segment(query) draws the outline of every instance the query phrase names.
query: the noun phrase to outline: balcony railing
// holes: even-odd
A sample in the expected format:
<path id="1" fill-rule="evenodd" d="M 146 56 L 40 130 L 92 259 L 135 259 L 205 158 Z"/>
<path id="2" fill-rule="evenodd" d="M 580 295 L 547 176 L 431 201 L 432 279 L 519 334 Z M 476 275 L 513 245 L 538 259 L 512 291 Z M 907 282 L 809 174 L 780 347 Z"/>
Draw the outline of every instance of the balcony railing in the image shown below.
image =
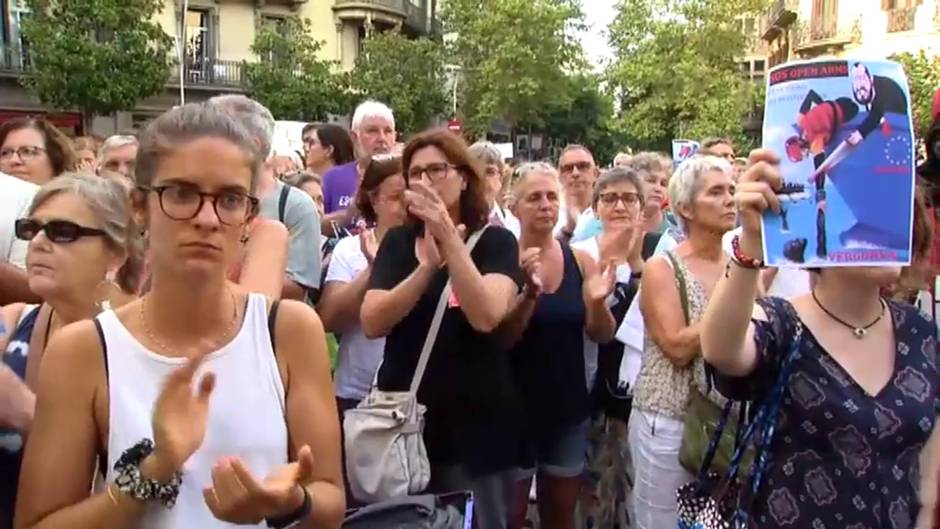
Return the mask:
<path id="1" fill-rule="evenodd" d="M 12 47 L 0 46 L 0 74 L 8 74 L 18 75 L 30 70 L 30 61 L 28 56 L 22 48 Z"/>
<path id="2" fill-rule="evenodd" d="M 433 20 L 429 23 L 426 9 L 427 1 L 423 0 L 417 5 L 409 0 L 335 0 L 334 9 L 340 10 L 345 9 L 375 9 L 383 11 L 401 19 L 411 31 L 422 34 L 430 34 L 434 28 Z"/>
<path id="3" fill-rule="evenodd" d="M 799 0 L 775 0 L 762 18 L 761 35 L 764 40 L 772 40 L 791 25 L 797 19 L 799 11 Z"/>
<path id="4" fill-rule="evenodd" d="M 240 87 L 243 82 L 241 61 L 206 58 L 194 60 L 187 60 L 186 66 L 184 70 L 184 80 L 187 85 L 211 87 Z M 179 85 L 179 66 L 177 61 L 173 61 L 169 80 L 171 84 Z"/>
<path id="5" fill-rule="evenodd" d="M 861 32 L 858 19 L 849 24 L 841 23 L 834 17 L 825 17 L 821 18 L 815 18 L 808 24 L 803 22 L 796 27 L 793 50 L 811 55 L 811 51 L 817 48 L 840 48 L 859 40 Z"/>
<path id="6" fill-rule="evenodd" d="M 890 33 L 914 30 L 916 8 L 895 8 L 887 11 L 888 18 L 887 23 L 887 31 Z"/>

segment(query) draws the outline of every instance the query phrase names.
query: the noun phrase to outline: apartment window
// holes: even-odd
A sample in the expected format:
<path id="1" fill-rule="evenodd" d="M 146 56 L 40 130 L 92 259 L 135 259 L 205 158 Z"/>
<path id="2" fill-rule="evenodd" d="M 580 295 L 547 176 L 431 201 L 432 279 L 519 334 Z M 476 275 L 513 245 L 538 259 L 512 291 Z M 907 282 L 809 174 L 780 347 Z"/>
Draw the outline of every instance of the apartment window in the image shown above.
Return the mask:
<path id="1" fill-rule="evenodd" d="M 744 21 L 743 31 L 745 35 L 750 36 L 756 33 L 756 21 L 754 17 L 746 17 Z"/>
<path id="2" fill-rule="evenodd" d="M 766 63 L 765 65 L 765 60 L 755 60 L 754 65 L 754 72 L 758 74 L 759 74 L 765 71 Z"/>
<path id="3" fill-rule="evenodd" d="M 813 0 L 812 18 L 816 20 L 833 20 L 837 19 L 837 12 L 838 0 Z"/>
<path id="4" fill-rule="evenodd" d="M 188 9 L 185 18 L 186 57 L 188 62 L 193 65 L 202 65 L 207 59 L 211 58 L 211 30 L 210 23 L 211 19 L 210 14 L 207 10 Z"/>
<path id="5" fill-rule="evenodd" d="M 262 24 L 269 27 L 273 27 L 277 33 L 283 35 L 286 31 L 287 20 L 286 17 L 277 15 L 267 15 L 262 15 L 261 20 Z"/>

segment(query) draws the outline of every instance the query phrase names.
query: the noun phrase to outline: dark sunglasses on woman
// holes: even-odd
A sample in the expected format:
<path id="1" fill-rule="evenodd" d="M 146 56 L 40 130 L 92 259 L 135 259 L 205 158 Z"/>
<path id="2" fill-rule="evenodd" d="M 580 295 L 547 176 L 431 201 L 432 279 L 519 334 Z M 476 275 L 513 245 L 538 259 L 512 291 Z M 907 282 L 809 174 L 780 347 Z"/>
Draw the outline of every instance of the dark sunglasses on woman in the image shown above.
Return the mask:
<path id="1" fill-rule="evenodd" d="M 47 238 L 51 241 L 57 243 L 70 243 L 87 236 L 102 236 L 106 233 L 99 229 L 84 227 L 70 221 L 60 220 L 53 220 L 46 223 L 42 223 L 36 220 L 28 218 L 15 220 L 15 235 L 20 239 L 28 241 L 32 240 L 41 231 L 45 232 Z"/>

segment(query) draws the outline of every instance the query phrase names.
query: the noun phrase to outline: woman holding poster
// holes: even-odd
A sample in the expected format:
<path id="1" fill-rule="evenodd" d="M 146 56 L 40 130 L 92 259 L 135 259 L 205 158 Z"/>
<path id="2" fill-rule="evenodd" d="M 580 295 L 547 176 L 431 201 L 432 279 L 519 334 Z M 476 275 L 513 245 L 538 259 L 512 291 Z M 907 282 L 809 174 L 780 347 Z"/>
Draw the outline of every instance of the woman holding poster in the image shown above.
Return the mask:
<path id="1" fill-rule="evenodd" d="M 724 276 L 720 279 L 701 323 L 701 347 L 706 361 L 716 369 L 716 386 L 728 397 L 761 402 L 774 386 L 784 362 L 790 366 L 775 423 L 777 429 L 767 448 L 768 462 L 762 483 L 748 513 L 755 526 L 767 529 L 790 527 L 912 527 L 919 510 L 918 492 L 919 456 L 935 424 L 940 385 L 934 361 L 936 327 L 912 306 L 882 298 L 881 291 L 897 282 L 901 266 L 822 268 L 811 293 L 788 301 L 780 298 L 757 299 L 762 246 L 761 217 L 765 210 L 779 210 L 780 202 L 774 191 L 783 186 L 778 156 L 764 149 L 751 154 L 751 168 L 742 176 L 735 195 L 742 231 L 735 243 L 735 251 Z M 916 229 L 913 248 L 923 250 L 919 240 L 930 235 Z"/>

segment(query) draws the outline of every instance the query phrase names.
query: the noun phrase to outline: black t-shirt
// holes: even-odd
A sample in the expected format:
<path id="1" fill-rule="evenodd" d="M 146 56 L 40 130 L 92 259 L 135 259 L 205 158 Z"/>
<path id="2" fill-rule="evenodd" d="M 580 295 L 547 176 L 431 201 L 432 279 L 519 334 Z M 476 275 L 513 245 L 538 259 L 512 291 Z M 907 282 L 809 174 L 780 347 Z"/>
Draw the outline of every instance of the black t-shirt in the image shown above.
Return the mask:
<path id="1" fill-rule="evenodd" d="M 482 473 L 508 468 L 519 463 L 516 451 L 502 449 L 506 436 L 515 437 L 521 402 L 511 376 L 508 355 L 497 346 L 494 339 L 473 329 L 460 308 L 448 305 L 418 393 L 418 400 L 428 408 L 424 436 L 432 464 L 465 464 L 471 472 Z M 378 388 L 388 391 L 403 391 L 408 389 L 435 310 L 448 277 L 446 267 L 436 274 L 414 308 L 394 327 L 386 338 L 384 359 L 378 374 Z M 417 234 L 414 227 L 404 226 L 389 231 L 384 237 L 373 266 L 369 289 L 390 290 L 407 278 L 418 266 L 414 248 Z M 470 255 L 481 275 L 502 273 L 521 286 L 522 280 L 516 240 L 510 231 L 497 227 L 488 227 Z M 473 300 L 458 300 L 465 304 Z"/>

